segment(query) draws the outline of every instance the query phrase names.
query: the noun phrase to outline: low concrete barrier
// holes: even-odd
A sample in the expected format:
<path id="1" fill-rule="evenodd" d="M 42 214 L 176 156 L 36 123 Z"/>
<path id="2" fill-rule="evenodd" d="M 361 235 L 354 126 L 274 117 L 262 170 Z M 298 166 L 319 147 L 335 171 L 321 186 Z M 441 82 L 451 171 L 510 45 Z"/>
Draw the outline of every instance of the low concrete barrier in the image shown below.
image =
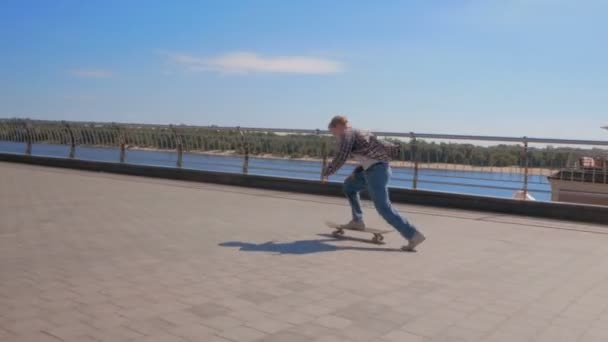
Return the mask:
<path id="1" fill-rule="evenodd" d="M 316 181 L 253 175 L 248 175 L 164 167 L 71 159 L 3 153 L 0 153 L 0 161 L 30 164 L 43 166 L 140 176 L 220 184 L 292 192 L 331 196 L 343 196 L 341 185 L 333 183 L 325 184 Z M 391 200 L 397 203 L 405 203 L 421 205 L 510 214 L 573 221 L 608 224 L 608 207 L 565 203 L 527 201 L 420 190 L 391 188 Z"/>

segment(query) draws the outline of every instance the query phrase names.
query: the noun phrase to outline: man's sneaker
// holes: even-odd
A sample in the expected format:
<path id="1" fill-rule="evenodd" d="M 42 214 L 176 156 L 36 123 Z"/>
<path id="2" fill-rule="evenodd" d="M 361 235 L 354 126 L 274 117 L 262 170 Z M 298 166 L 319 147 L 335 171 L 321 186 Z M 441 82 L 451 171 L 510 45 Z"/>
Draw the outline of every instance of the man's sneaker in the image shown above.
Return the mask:
<path id="1" fill-rule="evenodd" d="M 341 226 L 341 228 L 353 230 L 365 230 L 366 227 L 364 222 L 363 221 L 359 221 L 351 220 L 350 222 Z"/>
<path id="2" fill-rule="evenodd" d="M 415 251 L 415 247 L 422 243 L 422 242 L 426 240 L 426 238 L 422 233 L 418 232 L 416 232 L 416 233 L 409 241 L 408 245 L 404 246 L 401 248 L 403 251 L 407 251 L 410 252 Z"/>

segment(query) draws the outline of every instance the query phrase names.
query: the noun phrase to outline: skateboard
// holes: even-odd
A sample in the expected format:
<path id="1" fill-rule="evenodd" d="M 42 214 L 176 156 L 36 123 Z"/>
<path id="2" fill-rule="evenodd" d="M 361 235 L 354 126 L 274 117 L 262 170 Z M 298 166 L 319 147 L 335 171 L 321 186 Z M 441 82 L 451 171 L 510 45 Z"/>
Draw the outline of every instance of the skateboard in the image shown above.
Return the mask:
<path id="1" fill-rule="evenodd" d="M 340 237 L 344 235 L 346 230 L 361 232 L 365 232 L 373 234 L 373 239 L 372 237 L 371 242 L 378 244 L 383 244 L 384 237 L 383 235 L 391 232 L 394 230 L 382 230 L 371 228 L 366 228 L 362 230 L 346 228 L 342 225 L 327 221 L 326 224 L 329 227 L 335 229 L 331 234 L 335 237 Z"/>

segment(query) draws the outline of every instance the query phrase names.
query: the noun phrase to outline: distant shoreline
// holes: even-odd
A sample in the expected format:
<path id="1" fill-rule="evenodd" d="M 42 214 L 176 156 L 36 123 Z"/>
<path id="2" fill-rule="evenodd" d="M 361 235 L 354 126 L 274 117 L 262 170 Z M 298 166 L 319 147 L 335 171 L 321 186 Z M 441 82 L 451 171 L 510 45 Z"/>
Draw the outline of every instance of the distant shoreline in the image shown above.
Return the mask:
<path id="1" fill-rule="evenodd" d="M 484 172 L 501 173 L 520 174 L 524 174 L 524 169 L 517 166 L 498 167 L 480 166 L 475 166 L 463 164 L 437 163 L 429 163 L 419 162 L 418 167 L 425 170 L 463 171 L 466 172 Z M 322 162 L 322 158 L 312 157 L 300 157 L 296 158 L 288 157 L 283 157 L 270 154 L 251 155 L 251 158 L 282 160 L 309 161 Z M 225 156 L 242 158 L 244 156 L 233 150 L 217 150 L 213 151 L 188 151 L 185 153 L 213 156 Z M 529 175 L 546 176 L 553 174 L 556 170 L 541 168 L 528 168 Z M 413 168 L 415 163 L 407 161 L 391 161 L 391 166 L 399 168 Z M 128 147 L 128 150 L 155 151 L 176 151 L 174 150 L 169 150 L 150 148 L 136 147 Z M 351 165 L 357 165 L 353 160 L 346 162 Z M 331 161 L 330 157 L 327 162 Z"/>

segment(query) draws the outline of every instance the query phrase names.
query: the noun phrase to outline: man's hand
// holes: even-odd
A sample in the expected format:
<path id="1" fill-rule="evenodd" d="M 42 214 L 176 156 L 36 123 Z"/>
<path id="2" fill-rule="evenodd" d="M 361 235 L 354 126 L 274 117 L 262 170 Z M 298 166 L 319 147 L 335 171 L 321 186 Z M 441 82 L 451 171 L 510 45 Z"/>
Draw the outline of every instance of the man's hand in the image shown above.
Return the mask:
<path id="1" fill-rule="evenodd" d="M 326 184 L 328 180 L 328 177 L 327 176 L 323 176 L 321 179 L 321 184 Z"/>

